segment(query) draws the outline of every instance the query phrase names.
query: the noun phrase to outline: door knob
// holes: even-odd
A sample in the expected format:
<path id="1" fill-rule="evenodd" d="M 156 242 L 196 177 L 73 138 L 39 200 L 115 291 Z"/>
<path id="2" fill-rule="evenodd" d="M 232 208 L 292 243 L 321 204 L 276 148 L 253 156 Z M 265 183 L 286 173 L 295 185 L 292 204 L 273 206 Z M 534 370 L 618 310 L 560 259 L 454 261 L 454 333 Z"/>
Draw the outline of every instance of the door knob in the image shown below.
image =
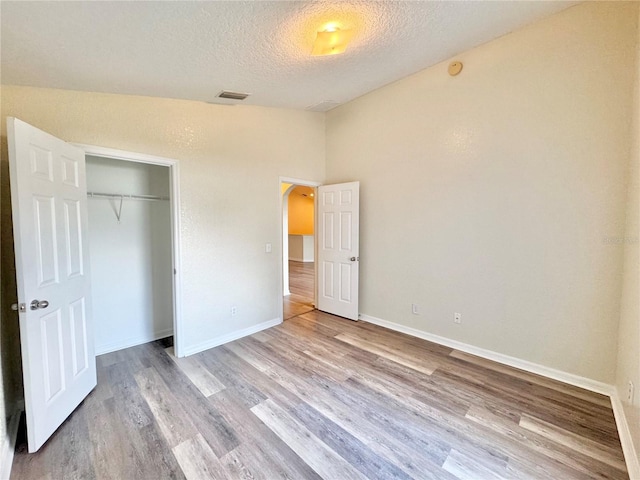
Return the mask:
<path id="1" fill-rule="evenodd" d="M 350 257 L 350 261 L 354 262 L 360 259 L 358 258 L 360 257 Z"/>
<path id="2" fill-rule="evenodd" d="M 30 305 L 30 309 L 32 310 L 43 309 L 47 308 L 49 306 L 49 302 L 45 300 L 40 301 L 38 300 L 33 300 Z"/>

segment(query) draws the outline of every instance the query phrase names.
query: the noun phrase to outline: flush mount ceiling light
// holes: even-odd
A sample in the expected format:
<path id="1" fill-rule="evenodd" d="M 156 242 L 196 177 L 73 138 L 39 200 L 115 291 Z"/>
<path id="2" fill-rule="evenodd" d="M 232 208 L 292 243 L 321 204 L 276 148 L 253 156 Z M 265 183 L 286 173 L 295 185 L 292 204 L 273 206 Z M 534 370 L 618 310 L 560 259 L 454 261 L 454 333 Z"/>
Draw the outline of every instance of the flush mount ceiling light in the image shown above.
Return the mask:
<path id="1" fill-rule="evenodd" d="M 338 54 L 342 53 L 346 50 L 347 46 L 353 35 L 353 31 L 349 29 L 343 29 L 333 26 L 329 26 L 322 31 L 318 31 L 313 45 L 312 56 L 321 56 Z"/>

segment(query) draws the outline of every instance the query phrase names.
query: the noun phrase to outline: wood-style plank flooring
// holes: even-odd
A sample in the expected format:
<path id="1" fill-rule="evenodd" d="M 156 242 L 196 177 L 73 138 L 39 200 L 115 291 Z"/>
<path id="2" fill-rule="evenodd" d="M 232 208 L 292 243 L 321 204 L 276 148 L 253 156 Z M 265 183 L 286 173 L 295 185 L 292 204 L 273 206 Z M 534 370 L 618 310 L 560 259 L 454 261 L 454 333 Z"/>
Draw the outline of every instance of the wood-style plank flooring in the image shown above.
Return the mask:
<path id="1" fill-rule="evenodd" d="M 314 309 L 314 283 L 315 271 L 313 262 L 299 262 L 289 260 L 289 267 L 290 289 L 291 294 L 284 297 L 283 303 L 284 319 L 286 320 L 311 311 Z"/>
<path id="2" fill-rule="evenodd" d="M 449 479 L 532 478 L 549 479 L 628 478 L 608 398 L 365 323 L 349 321 L 315 311 L 298 316 L 276 327 L 184 359 L 174 358 L 169 343 L 158 341 L 98 357 L 98 386 L 37 454 L 27 454 L 23 436 L 18 444 L 12 472 L 13 479 L 166 479 L 279 479 Z"/>

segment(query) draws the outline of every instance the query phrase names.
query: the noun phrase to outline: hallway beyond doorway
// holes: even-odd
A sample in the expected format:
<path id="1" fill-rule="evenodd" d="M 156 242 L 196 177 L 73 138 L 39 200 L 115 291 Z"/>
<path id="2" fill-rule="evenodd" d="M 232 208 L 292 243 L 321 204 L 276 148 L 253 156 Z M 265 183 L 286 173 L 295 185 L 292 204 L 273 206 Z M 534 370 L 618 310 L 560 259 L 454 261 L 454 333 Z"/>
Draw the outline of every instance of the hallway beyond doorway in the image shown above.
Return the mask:
<path id="1" fill-rule="evenodd" d="M 284 314 L 284 320 L 286 320 L 310 311 L 314 309 L 314 262 L 301 262 L 289 260 L 289 265 L 290 295 L 284 296 L 284 306 L 283 310 Z"/>

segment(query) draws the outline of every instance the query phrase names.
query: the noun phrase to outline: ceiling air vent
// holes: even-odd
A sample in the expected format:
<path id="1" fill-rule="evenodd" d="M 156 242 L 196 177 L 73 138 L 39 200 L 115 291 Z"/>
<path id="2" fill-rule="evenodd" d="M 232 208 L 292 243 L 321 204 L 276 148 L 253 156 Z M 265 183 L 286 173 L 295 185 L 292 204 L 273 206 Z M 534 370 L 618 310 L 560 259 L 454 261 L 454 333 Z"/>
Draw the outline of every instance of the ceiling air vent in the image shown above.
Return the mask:
<path id="1" fill-rule="evenodd" d="M 224 91 L 224 90 L 218 94 L 217 97 L 220 98 L 235 100 L 243 100 L 247 98 L 250 94 L 246 93 L 235 92 L 229 91 Z"/>

